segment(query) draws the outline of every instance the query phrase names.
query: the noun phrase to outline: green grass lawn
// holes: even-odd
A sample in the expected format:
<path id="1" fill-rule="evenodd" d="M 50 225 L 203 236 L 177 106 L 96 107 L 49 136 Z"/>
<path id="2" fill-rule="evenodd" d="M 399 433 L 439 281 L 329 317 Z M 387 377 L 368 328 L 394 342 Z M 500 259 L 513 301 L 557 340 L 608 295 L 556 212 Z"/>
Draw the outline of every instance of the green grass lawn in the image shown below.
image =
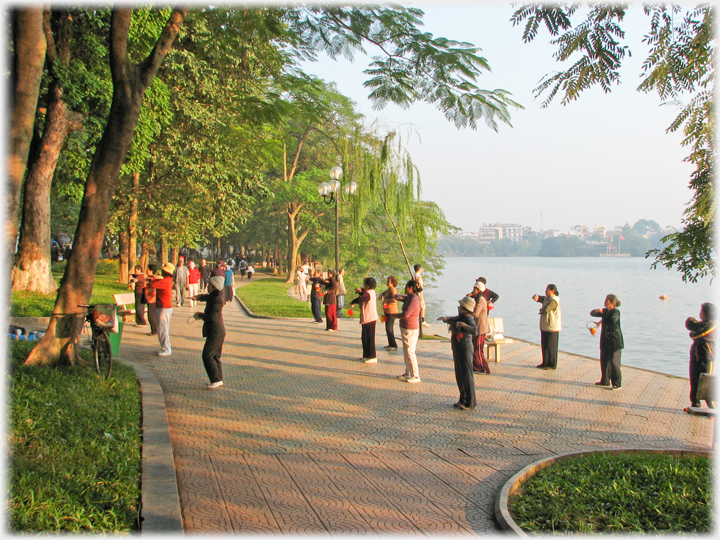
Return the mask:
<path id="1" fill-rule="evenodd" d="M 47 317 L 51 315 L 57 297 L 56 293 L 45 295 L 37 293 L 20 291 L 12 291 L 11 296 L 10 317 Z M 128 292 L 127 286 L 118 282 L 118 262 L 114 260 L 102 260 L 98 264 L 91 302 L 95 304 L 114 304 L 113 294 Z M 67 263 L 64 261 L 53 265 L 53 274 L 59 285 Z"/>
<path id="2" fill-rule="evenodd" d="M 303 302 L 289 296 L 288 291 L 296 285 L 284 283 L 286 278 L 274 276 L 256 280 L 235 290 L 236 294 L 253 314 L 261 316 L 296 318 L 313 318 L 309 302 Z M 358 309 L 354 309 L 354 317 L 358 318 Z M 344 313 L 347 317 L 347 309 Z"/>
<path id="3" fill-rule="evenodd" d="M 703 533 L 707 534 L 713 530 L 712 464 L 708 458 L 690 456 L 679 458 L 666 454 L 621 454 L 611 455 L 599 453 L 558 462 L 540 471 L 523 484 L 520 494 L 511 498 L 509 502 L 510 512 L 518 526 L 528 533 Z"/>
<path id="4" fill-rule="evenodd" d="M 9 341 L 8 348 L 10 359 L 10 403 L 8 481 L 8 526 L 14 532 L 120 532 L 138 529 L 141 464 L 141 401 L 138 382 L 132 369 L 119 363 L 114 364 L 112 377 L 108 380 L 98 378 L 93 368 L 83 367 L 54 368 L 21 365 L 34 343 Z M 89 351 L 80 351 L 84 355 L 90 361 Z"/>

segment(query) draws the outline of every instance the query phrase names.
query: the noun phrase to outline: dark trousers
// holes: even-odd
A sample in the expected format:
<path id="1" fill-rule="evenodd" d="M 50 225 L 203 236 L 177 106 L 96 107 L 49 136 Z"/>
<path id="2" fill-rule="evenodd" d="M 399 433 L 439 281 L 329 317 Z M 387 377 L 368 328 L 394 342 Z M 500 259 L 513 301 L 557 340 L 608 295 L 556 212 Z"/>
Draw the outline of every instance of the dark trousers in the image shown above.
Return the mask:
<path id="1" fill-rule="evenodd" d="M 557 365 L 558 348 L 559 340 L 559 332 L 555 332 L 541 331 L 542 366 L 547 367 L 552 369 L 556 369 Z"/>
<path id="2" fill-rule="evenodd" d="M 389 347 L 397 348 L 397 343 L 394 334 L 394 326 L 395 320 L 402 315 L 395 313 L 389 313 L 385 315 L 386 319 L 385 324 L 385 328 L 387 336 L 388 342 Z"/>
<path id="3" fill-rule="evenodd" d="M 611 384 L 614 386 L 621 386 L 622 381 L 621 370 L 621 350 L 604 351 L 601 347 L 600 357 L 601 367 L 601 381 L 604 385 Z"/>
<path id="4" fill-rule="evenodd" d="M 152 301 L 152 303 L 147 304 L 148 308 L 148 316 L 147 318 L 150 324 L 151 334 L 156 335 L 158 331 L 158 316 L 157 312 L 156 303 Z"/>
<path id="5" fill-rule="evenodd" d="M 322 298 L 313 298 L 311 301 L 311 307 L 315 322 L 322 323 L 322 313 L 321 309 L 322 303 Z"/>
<path id="6" fill-rule="evenodd" d="M 700 378 L 700 374 L 709 372 L 709 363 L 706 361 L 699 361 L 691 359 L 689 367 L 690 389 L 690 398 L 692 406 L 698 407 L 702 406 L 697 396 Z M 715 408 L 714 402 L 710 400 L 705 400 L 709 408 Z"/>
<path id="7" fill-rule="evenodd" d="M 233 287 L 231 286 L 225 286 L 225 303 L 230 302 L 233 300 L 234 292 Z"/>
<path id="8" fill-rule="evenodd" d="M 143 292 L 142 291 L 135 291 L 135 296 L 136 324 L 141 325 L 147 325 L 145 317 L 145 305 L 142 301 Z"/>
<path id="9" fill-rule="evenodd" d="M 453 342 L 452 346 L 456 380 L 460 394 L 459 403 L 467 407 L 476 407 L 476 395 L 473 374 L 473 352 L 470 348 L 460 343 Z"/>
<path id="10" fill-rule="evenodd" d="M 326 329 L 331 330 L 337 330 L 338 326 L 337 307 L 335 303 L 330 305 L 325 305 Z"/>
<path id="11" fill-rule="evenodd" d="M 376 321 L 361 324 L 361 338 L 363 350 L 363 358 L 367 359 L 376 358 L 375 335 Z"/>
<path id="12" fill-rule="evenodd" d="M 484 354 L 484 350 L 485 334 L 477 334 L 472 337 L 473 350 L 472 357 L 472 366 L 474 371 L 486 373 L 490 374 L 489 366 Z"/>
<path id="13" fill-rule="evenodd" d="M 211 383 L 222 381 L 222 365 L 220 361 L 225 334 L 223 333 L 218 335 L 212 335 L 207 337 L 202 353 L 202 358 L 204 366 Z"/>

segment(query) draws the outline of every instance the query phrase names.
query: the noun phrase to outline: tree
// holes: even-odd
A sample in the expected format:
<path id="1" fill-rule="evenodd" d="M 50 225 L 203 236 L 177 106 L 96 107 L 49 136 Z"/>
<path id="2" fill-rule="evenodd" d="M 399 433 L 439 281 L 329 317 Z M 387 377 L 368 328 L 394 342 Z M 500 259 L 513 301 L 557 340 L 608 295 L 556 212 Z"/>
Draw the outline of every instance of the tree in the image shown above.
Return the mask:
<path id="1" fill-rule="evenodd" d="M 111 200 L 118 182 L 120 170 L 130 147 L 145 93 L 174 39 L 187 12 L 187 7 L 178 7 L 173 10 L 151 53 L 139 65 L 131 62 L 127 46 L 132 10 L 127 8 L 113 9 L 110 32 L 110 63 L 113 82 L 113 98 L 106 129 L 93 157 L 86 183 L 74 245 L 58 294 L 47 333 L 26 359 L 27 364 L 65 362 L 74 363 L 77 357 L 77 344 L 85 310 L 77 307 L 90 302 L 95 272 L 101 249 Z"/>
<path id="2" fill-rule="evenodd" d="M 650 20 L 650 28 L 643 40 L 650 45 L 650 51 L 643 65 L 642 81 L 637 90 L 644 92 L 655 91 L 664 102 L 679 107 L 681 111 L 666 131 L 673 132 L 682 129 L 685 137 L 682 144 L 691 150 L 685 161 L 696 165 L 689 182 L 693 195 L 682 220 L 684 228 L 665 237 L 666 246 L 648 251 L 646 256 L 655 255 L 653 266 L 677 267 L 683 280 L 694 282 L 706 275 L 715 275 L 714 246 L 714 165 L 717 158 L 714 136 L 714 97 L 717 91 L 715 44 L 715 7 L 710 4 L 702 4 L 681 16 L 682 10 L 678 5 L 646 4 L 643 9 Z M 631 50 L 620 42 L 625 34 L 620 25 L 627 11 L 627 4 L 590 4 L 584 21 L 574 26 L 570 18 L 579 10 L 579 4 L 557 5 L 526 4 L 516 10 L 511 20 L 515 26 L 525 21 L 523 40 L 529 42 L 537 36 L 541 24 L 545 25 L 558 49 L 555 57 L 560 61 L 568 60 L 577 52 L 581 57 L 568 69 L 545 77 L 535 91 L 537 95 L 549 91 L 544 107 L 560 92 L 563 105 L 576 100 L 583 91 L 597 84 L 607 93 L 619 82 L 619 67 Z"/>
<path id="3" fill-rule="evenodd" d="M 16 8 L 11 11 L 13 50 L 11 73 L 11 96 L 12 104 L 10 122 L 8 173 L 8 192 L 6 202 L 6 261 L 13 261 L 18 230 L 18 211 L 22 184 L 25 174 L 33 131 L 35 113 L 46 50 L 46 43 L 42 25 L 43 17 L 42 8 Z"/>
<path id="4" fill-rule="evenodd" d="M 53 176 L 60 152 L 70 134 L 82 128 L 82 115 L 69 110 L 64 97 L 65 85 L 62 74 L 67 72 L 70 56 L 70 39 L 72 19 L 69 11 L 45 8 L 43 26 L 47 44 L 46 64 L 51 76 L 43 109 L 44 115 L 44 127 L 42 136 L 35 146 L 30 159 L 24 189 L 22 217 L 19 243 L 12 274 L 12 289 L 48 293 L 53 292 L 58 288 L 51 271 L 50 248 L 50 195 Z"/>

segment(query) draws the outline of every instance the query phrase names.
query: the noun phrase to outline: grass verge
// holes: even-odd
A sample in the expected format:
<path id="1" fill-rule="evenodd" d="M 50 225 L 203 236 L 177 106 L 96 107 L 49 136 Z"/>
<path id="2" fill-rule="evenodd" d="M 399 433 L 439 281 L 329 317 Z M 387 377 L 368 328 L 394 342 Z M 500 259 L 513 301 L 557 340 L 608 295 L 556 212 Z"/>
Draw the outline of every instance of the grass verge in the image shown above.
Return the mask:
<path id="1" fill-rule="evenodd" d="M 11 296 L 10 317 L 47 317 L 51 315 L 57 297 L 57 293 L 45 294 L 22 291 L 12 291 Z M 98 263 L 91 303 L 114 303 L 113 294 L 127 292 L 127 286 L 118 282 L 118 262 L 114 260 L 102 260 Z M 52 270 L 55 278 L 59 285 L 66 267 L 66 260 L 53 265 Z"/>
<path id="2" fill-rule="evenodd" d="M 52 368 L 21 365 L 35 343 L 9 341 L 8 348 L 11 369 L 8 498 L 9 527 L 11 531 L 74 532 L 125 532 L 138 529 L 141 464 L 141 400 L 138 382 L 132 369 L 120 363 L 114 364 L 112 379 L 100 380 L 92 369 L 85 367 Z"/>
<path id="3" fill-rule="evenodd" d="M 619 454 L 611 455 L 599 453 L 558 462 L 540 471 L 523 484 L 519 494 L 508 500 L 509 508 L 515 522 L 527 533 L 626 533 L 633 532 L 676 533 L 709 533 L 712 529 L 712 513 L 713 503 L 711 489 L 712 467 L 709 458 L 689 456 L 679 458 L 666 454 Z"/>
<path id="4" fill-rule="evenodd" d="M 236 294 L 253 314 L 261 316 L 296 318 L 308 318 L 312 316 L 309 303 L 297 300 L 288 295 L 288 290 L 295 285 L 285 283 L 285 277 L 268 277 L 251 282 L 235 290 Z"/>

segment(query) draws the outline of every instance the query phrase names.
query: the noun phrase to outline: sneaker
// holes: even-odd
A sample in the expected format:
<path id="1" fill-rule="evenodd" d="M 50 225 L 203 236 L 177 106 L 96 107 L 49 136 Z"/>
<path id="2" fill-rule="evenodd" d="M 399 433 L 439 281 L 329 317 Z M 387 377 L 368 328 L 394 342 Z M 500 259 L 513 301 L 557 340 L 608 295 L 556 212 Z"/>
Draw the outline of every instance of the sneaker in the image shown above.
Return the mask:
<path id="1" fill-rule="evenodd" d="M 406 381 L 412 377 L 409 375 L 404 374 L 399 376 L 396 378 L 403 381 Z"/>
<path id="2" fill-rule="evenodd" d="M 615 386 L 612 386 L 611 390 L 620 390 L 621 388 L 621 386 L 619 385 Z"/>
<path id="3" fill-rule="evenodd" d="M 428 327 L 430 326 L 427 322 L 423 321 L 422 324 L 424 327 Z"/>
<path id="4" fill-rule="evenodd" d="M 164 357 L 171 356 L 171 352 L 165 351 L 160 351 L 156 352 L 157 357 L 158 356 Z"/>
<path id="5" fill-rule="evenodd" d="M 384 349 L 389 351 L 393 351 L 397 350 L 397 347 L 387 346 L 385 346 Z"/>
<path id="6" fill-rule="evenodd" d="M 158 334 L 155 332 L 151 332 L 146 334 L 148 336 L 154 336 Z"/>
<path id="7" fill-rule="evenodd" d="M 181 307 L 181 305 L 182 304 L 178 303 L 177 302 L 176 307 Z"/>
<path id="8" fill-rule="evenodd" d="M 377 363 L 377 358 L 371 358 L 369 359 L 364 359 L 364 363 Z"/>
<path id="9" fill-rule="evenodd" d="M 216 389 L 223 386 L 223 381 L 218 381 L 216 382 L 207 384 L 208 389 Z"/>
<path id="10" fill-rule="evenodd" d="M 421 382 L 421 379 L 418 377 L 411 377 L 407 379 L 406 382 L 411 383 L 417 383 Z"/>
<path id="11" fill-rule="evenodd" d="M 610 386 L 610 384 L 609 383 L 605 383 L 601 381 L 596 382 L 594 384 L 598 386 Z"/>

